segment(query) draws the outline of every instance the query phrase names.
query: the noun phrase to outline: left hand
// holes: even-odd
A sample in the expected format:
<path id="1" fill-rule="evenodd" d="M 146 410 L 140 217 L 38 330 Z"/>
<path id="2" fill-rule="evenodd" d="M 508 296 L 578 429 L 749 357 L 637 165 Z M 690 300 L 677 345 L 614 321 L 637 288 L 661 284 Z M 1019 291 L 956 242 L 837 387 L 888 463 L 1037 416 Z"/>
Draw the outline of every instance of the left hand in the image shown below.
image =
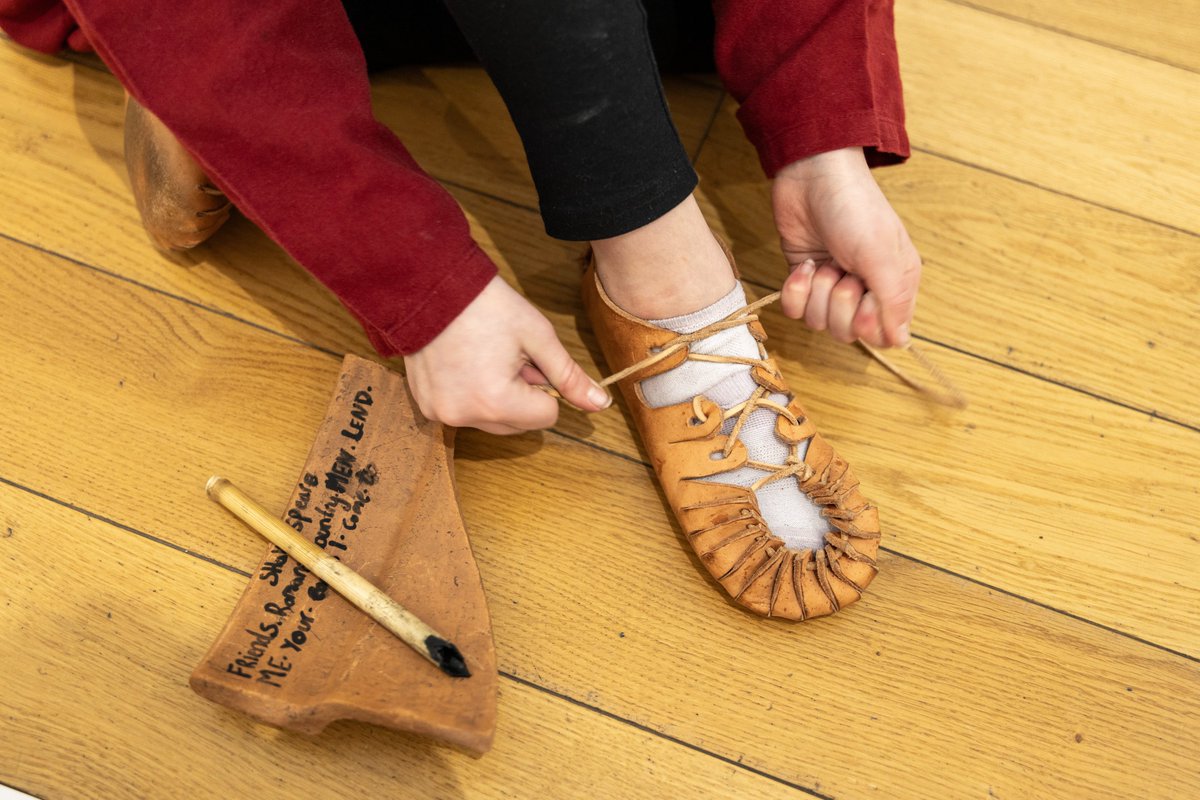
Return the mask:
<path id="1" fill-rule="evenodd" d="M 874 180 L 860 146 L 819 154 L 790 164 L 777 173 L 772 188 L 774 214 L 783 252 L 792 270 L 783 287 L 782 306 L 787 317 L 804 320 L 813 330 L 828 330 L 835 339 L 848 343 L 860 338 L 875 347 L 907 345 L 920 278 L 921 260 L 904 226 Z"/>

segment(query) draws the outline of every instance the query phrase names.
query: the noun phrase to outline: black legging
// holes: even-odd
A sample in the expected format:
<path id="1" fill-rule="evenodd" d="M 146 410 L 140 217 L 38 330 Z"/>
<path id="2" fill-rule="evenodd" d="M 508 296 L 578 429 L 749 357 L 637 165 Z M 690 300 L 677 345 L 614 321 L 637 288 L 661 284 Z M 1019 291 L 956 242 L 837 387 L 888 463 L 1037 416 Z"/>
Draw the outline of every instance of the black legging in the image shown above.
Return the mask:
<path id="1" fill-rule="evenodd" d="M 399 65 L 464 60 L 476 55 L 499 90 L 520 133 L 537 191 L 544 224 L 549 235 L 566 240 L 602 239 L 622 234 L 653 221 L 683 201 L 696 186 L 697 178 L 668 113 L 655 57 L 668 70 L 712 71 L 712 11 L 705 0 L 625 0 L 511 0 L 505 3 L 477 0 L 414 0 L 386 3 L 379 0 L 343 0 L 372 70 Z"/>

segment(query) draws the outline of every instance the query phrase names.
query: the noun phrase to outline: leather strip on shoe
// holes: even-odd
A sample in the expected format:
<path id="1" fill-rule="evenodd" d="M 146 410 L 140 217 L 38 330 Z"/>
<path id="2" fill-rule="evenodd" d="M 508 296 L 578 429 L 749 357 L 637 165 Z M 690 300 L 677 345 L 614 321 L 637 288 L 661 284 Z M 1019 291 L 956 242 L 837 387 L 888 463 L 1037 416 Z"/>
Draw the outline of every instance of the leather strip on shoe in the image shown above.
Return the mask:
<path id="1" fill-rule="evenodd" d="M 878 509 L 865 498 L 851 469 L 818 432 L 763 345 L 767 337 L 758 318 L 758 308 L 773 298 L 753 302 L 729 317 L 693 333 L 680 335 L 637 318 L 616 306 L 606 294 L 590 257 L 583 278 L 583 303 L 609 367 L 615 373 L 603 382 L 618 384 L 668 501 L 697 556 L 733 601 L 761 615 L 800 620 L 831 614 L 858 600 L 875 575 L 880 533 Z M 758 387 L 746 401 L 725 411 L 701 395 L 678 405 L 650 408 L 641 393 L 640 382 L 681 365 L 686 359 L 729 360 L 725 357 L 691 354 L 689 344 L 734 325 L 746 325 L 759 345 L 760 359 L 731 359 L 748 365 Z M 797 551 L 771 532 L 761 514 L 753 489 L 714 482 L 706 478 L 747 465 L 765 470 L 760 483 L 791 479 L 820 508 L 829 526 L 821 548 Z M 749 461 L 745 446 L 736 438 L 742 424 L 754 408 L 768 408 L 776 413 L 776 433 L 792 450 L 786 464 L 763 464 Z M 768 401 L 773 391 L 791 397 L 785 408 Z M 728 435 L 721 433 L 723 422 L 736 416 L 738 420 Z M 798 457 L 798 444 L 809 443 L 803 459 Z M 722 242 L 736 273 L 732 255 Z"/>

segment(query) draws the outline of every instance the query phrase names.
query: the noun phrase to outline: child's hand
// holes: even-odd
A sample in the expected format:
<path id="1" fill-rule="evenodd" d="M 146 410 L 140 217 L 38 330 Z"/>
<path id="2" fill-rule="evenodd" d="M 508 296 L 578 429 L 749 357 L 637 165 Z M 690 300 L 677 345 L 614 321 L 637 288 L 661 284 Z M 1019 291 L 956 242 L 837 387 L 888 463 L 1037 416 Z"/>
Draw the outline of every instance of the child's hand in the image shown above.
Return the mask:
<path id="1" fill-rule="evenodd" d="M 860 338 L 874 346 L 895 346 L 907 344 L 920 278 L 921 260 L 904 227 L 870 173 L 861 148 L 855 147 L 816 155 L 790 164 L 777 173 L 772 190 L 775 221 L 780 234 L 782 250 L 792 270 L 783 287 L 782 304 L 785 315 L 795 319 L 803 318 L 813 330 L 829 330 L 834 338 L 848 343 Z"/>
<path id="2" fill-rule="evenodd" d="M 458 427 L 474 427 L 496 434 L 510 434 L 550 427 L 557 421 L 558 401 L 531 384 L 550 383 L 567 401 L 584 410 L 599 411 L 611 404 L 611 397 L 590 379 L 561 344 L 550 321 L 497 275 L 451 324 L 421 350 L 404 358 L 409 386 L 422 414 L 430 419 Z"/>

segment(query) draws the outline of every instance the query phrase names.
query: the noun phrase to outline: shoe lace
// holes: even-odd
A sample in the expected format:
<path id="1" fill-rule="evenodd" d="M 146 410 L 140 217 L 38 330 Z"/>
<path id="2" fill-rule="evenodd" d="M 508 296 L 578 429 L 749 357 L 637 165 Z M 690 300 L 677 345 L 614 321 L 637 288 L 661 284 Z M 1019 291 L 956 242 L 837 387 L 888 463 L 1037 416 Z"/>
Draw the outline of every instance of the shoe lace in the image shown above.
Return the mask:
<path id="1" fill-rule="evenodd" d="M 651 355 L 600 381 L 601 386 L 607 386 L 668 358 L 681 349 L 721 331 L 751 323 L 759 318 L 758 310 L 778 299 L 781 294 L 777 292 L 750 303 L 721 319 L 690 333 L 678 335 L 652 351 Z M 795 426 L 803 421 L 788 408 L 771 400 L 771 388 L 758 384 L 747 399 L 722 411 L 721 416 L 722 422 L 736 418 L 721 451 L 721 459 L 728 458 L 737 444 L 740 432 L 756 409 L 765 408 L 785 418 Z M 785 464 L 774 464 L 748 459 L 744 465 L 766 472 L 765 476 L 752 483 L 750 487 L 754 492 L 770 483 L 794 475 L 799 475 L 802 481 L 810 478 L 814 470 L 800 458 L 798 443 L 791 443 Z M 753 368 L 758 366 L 768 371 L 774 372 L 766 358 L 756 358 L 715 354 L 694 353 L 689 350 L 684 359 L 717 363 L 743 364 Z M 695 424 L 706 424 L 709 418 L 703 409 L 703 395 L 697 395 L 691 400 Z"/>
<path id="2" fill-rule="evenodd" d="M 863 589 L 844 572 L 838 561 L 841 556 L 876 566 L 873 558 L 856 550 L 850 538 L 878 538 L 879 534 L 859 530 L 853 519 L 861 509 L 838 509 L 846 494 L 856 489 L 857 482 L 846 482 L 847 473 L 832 474 L 832 463 L 817 477 L 817 487 L 810 497 L 828 507 L 821 513 L 834 522 L 835 531 L 826 534 L 824 547 L 791 555 L 790 572 L 803 619 L 808 614 L 798 573 L 803 570 L 815 571 L 820 588 L 835 611 L 841 605 L 828 577 L 832 573 L 862 593 Z M 652 350 L 649 356 L 598 382 L 606 387 L 674 355 L 679 350 L 723 330 L 757 321 L 759 310 L 781 298 L 778 291 L 750 303 L 726 317 L 693 332 L 678 335 Z M 940 391 L 914 378 L 861 339 L 858 343 L 896 377 L 937 402 L 964 409 L 967 401 L 961 392 L 911 341 L 904 347 L 940 387 Z M 746 400 L 721 411 L 722 422 L 737 417 L 723 444 L 721 459 L 729 457 L 736 445 L 740 432 L 756 408 L 769 409 L 798 427 L 804 419 L 771 399 L 772 389 L 756 381 L 756 387 Z M 799 442 L 791 442 L 785 464 L 771 464 L 750 459 L 743 464 L 768 473 L 748 487 L 755 492 L 770 483 L 796 474 L 802 484 L 813 478 L 816 471 L 799 457 Z M 746 508 L 738 519 L 754 518 L 757 522 L 715 544 L 709 553 L 754 536 L 752 542 L 721 578 L 731 574 L 756 552 L 770 544 L 771 536 L 758 511 Z M 759 577 L 778 564 L 771 592 L 772 609 L 788 555 L 786 547 L 777 548 L 747 579 L 736 596 L 740 597 Z M 694 353 L 689 350 L 684 359 L 760 367 L 771 374 L 777 374 L 766 357 L 758 358 Z M 700 394 L 691 399 L 696 425 L 708 422 Z M 718 498 L 690 506 L 696 508 L 730 503 L 730 498 Z M 549 385 L 538 387 L 561 399 L 561 394 Z M 732 520 L 721 520 L 714 528 L 729 524 Z M 791 402 L 791 392 L 780 392 Z M 690 533 L 694 535 L 713 529 L 709 528 Z"/>
<path id="3" fill-rule="evenodd" d="M 679 350 L 721 331 L 747 324 L 759 319 L 758 310 L 779 300 L 782 292 L 774 292 L 748 304 L 724 318 L 690 333 L 678 335 L 652 350 L 649 356 L 599 381 L 601 387 L 606 387 L 659 362 L 668 358 Z M 938 388 L 912 376 L 877 349 L 860 339 L 857 343 L 886 369 L 906 384 L 935 402 L 961 409 L 967 406 L 966 398 L 958 388 L 924 353 L 912 339 L 903 347 L 929 375 Z M 735 446 L 740 432 L 753 412 L 759 408 L 769 409 L 797 426 L 803 421 L 785 407 L 770 399 L 771 389 L 759 384 L 748 399 L 722 411 L 722 422 L 737 417 L 722 449 L 722 458 L 728 458 Z M 754 490 L 780 479 L 799 474 L 802 481 L 811 477 L 812 469 L 799 458 L 798 444 L 792 444 L 789 455 L 784 464 L 778 465 L 748 460 L 746 465 L 769 473 L 751 485 Z M 689 350 L 684 359 L 722 363 L 744 364 L 773 372 L 766 359 L 723 355 L 694 353 Z M 696 395 L 692 400 L 693 412 L 698 424 L 705 424 L 709 418 L 702 409 L 702 395 Z M 562 400 L 561 394 L 550 385 L 540 385 L 541 389 Z"/>

